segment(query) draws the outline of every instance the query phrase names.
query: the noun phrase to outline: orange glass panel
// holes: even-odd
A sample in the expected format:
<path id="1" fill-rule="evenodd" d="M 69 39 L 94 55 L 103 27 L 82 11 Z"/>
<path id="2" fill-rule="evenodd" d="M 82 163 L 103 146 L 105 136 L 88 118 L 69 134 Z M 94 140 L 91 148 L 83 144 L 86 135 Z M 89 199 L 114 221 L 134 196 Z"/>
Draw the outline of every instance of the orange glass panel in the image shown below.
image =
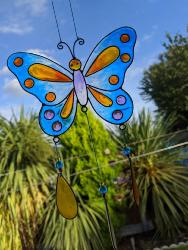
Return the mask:
<path id="1" fill-rule="evenodd" d="M 110 84 L 115 85 L 119 82 L 119 77 L 117 75 L 114 75 L 110 76 L 109 80 Z"/>
<path id="2" fill-rule="evenodd" d="M 107 107 L 112 105 L 113 102 L 112 101 L 109 97 L 106 96 L 92 88 L 88 86 L 89 89 L 92 94 L 98 102 L 102 104 L 102 105 Z"/>
<path id="3" fill-rule="evenodd" d="M 50 92 L 48 93 L 47 93 L 45 97 L 48 102 L 53 102 L 56 98 L 56 97 L 55 93 L 51 92 Z"/>
<path id="4" fill-rule="evenodd" d="M 128 42 L 130 39 L 129 35 L 127 34 L 122 34 L 120 38 L 120 40 L 124 43 Z"/>
<path id="5" fill-rule="evenodd" d="M 72 219 L 76 217 L 78 212 L 78 207 L 76 199 L 72 189 L 69 184 L 62 175 L 57 177 L 56 197 L 57 206 L 60 214 L 65 218 L 68 219 Z"/>
<path id="6" fill-rule="evenodd" d="M 34 85 L 34 81 L 32 79 L 28 78 L 29 79 L 26 79 L 24 83 L 25 87 L 30 88 L 32 88 Z"/>
<path id="7" fill-rule="evenodd" d="M 71 91 L 71 92 L 61 112 L 61 116 L 64 120 L 65 119 L 69 116 L 71 112 L 73 107 L 74 97 L 74 91 Z"/>
<path id="8" fill-rule="evenodd" d="M 71 80 L 69 77 L 53 68 L 50 67 L 42 64 L 34 64 L 30 66 L 29 70 L 29 74 L 34 77 L 40 80 L 46 81 L 57 82 L 72 82 L 72 78 Z"/>
<path id="9" fill-rule="evenodd" d="M 127 62 L 130 60 L 130 55 L 125 53 L 126 54 L 121 55 L 121 60 L 126 63 Z"/>
<path id="10" fill-rule="evenodd" d="M 23 59 L 18 57 L 18 59 L 17 57 L 14 61 L 14 65 L 18 67 L 22 66 L 23 62 Z"/>
<path id="11" fill-rule="evenodd" d="M 112 63 L 118 58 L 120 53 L 118 47 L 112 46 L 113 47 L 109 47 L 101 52 L 97 57 L 91 66 L 86 74 L 86 76 L 88 76 L 97 72 L 101 70 L 106 67 Z"/>

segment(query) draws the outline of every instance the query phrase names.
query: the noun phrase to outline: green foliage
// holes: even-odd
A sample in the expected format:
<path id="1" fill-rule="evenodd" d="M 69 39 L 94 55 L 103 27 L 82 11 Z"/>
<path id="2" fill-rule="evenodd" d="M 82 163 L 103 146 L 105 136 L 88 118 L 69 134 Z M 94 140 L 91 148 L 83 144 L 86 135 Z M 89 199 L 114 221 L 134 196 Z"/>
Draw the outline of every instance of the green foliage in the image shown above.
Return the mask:
<path id="1" fill-rule="evenodd" d="M 141 196 L 141 200 L 140 211 L 143 219 L 146 216 L 154 220 L 157 229 L 161 236 L 165 237 L 169 237 L 173 236 L 177 233 L 181 233 L 188 230 L 187 222 L 188 214 L 188 189 L 186 188 L 188 184 L 188 169 L 184 167 L 176 165 L 175 162 L 180 158 L 180 150 L 175 149 L 153 154 L 148 154 L 147 156 L 138 158 L 134 161 L 134 166 L 136 173 L 137 182 Z M 151 115 L 143 110 L 139 115 L 138 119 L 134 118 L 132 120 L 127 128 L 128 131 L 120 131 L 121 135 L 119 139 L 122 145 L 124 142 L 124 136 L 126 142 L 131 146 L 136 155 L 146 154 L 166 147 L 171 143 L 173 138 L 165 137 L 163 136 L 170 125 L 170 121 L 161 118 L 153 122 Z M 127 190 L 127 184 L 122 187 Z M 133 202 L 133 197 L 131 192 L 131 199 Z"/>
<path id="2" fill-rule="evenodd" d="M 99 182 L 104 180 L 107 186 L 111 186 L 113 176 L 115 171 L 114 168 L 110 167 L 110 161 L 116 159 L 117 147 L 115 143 L 112 139 L 110 133 L 106 130 L 101 122 L 93 116 L 93 114 L 88 110 L 88 115 L 94 141 L 96 149 L 97 158 L 99 165 L 101 168 L 102 176 L 99 170 L 97 169 L 87 172 L 78 176 L 78 181 L 80 185 L 80 192 L 84 195 L 93 198 L 100 194 L 98 193 Z M 71 162 L 75 172 L 79 172 L 85 170 L 92 169 L 97 167 L 95 159 L 94 154 L 91 147 L 91 140 L 89 136 L 89 131 L 86 116 L 78 107 L 77 115 L 74 123 L 70 129 L 67 133 L 61 136 L 62 152 L 64 158 L 72 158 Z M 92 177 L 88 183 L 88 179 L 91 175 Z M 114 191 L 110 189 L 112 192 Z"/>
<path id="3" fill-rule="evenodd" d="M 0 188 L 1 192 L 0 209 L 0 249 L 22 249 L 22 247 L 26 249 L 34 249 L 35 241 L 37 232 L 37 228 L 41 220 L 43 204 L 46 196 L 49 196 L 49 192 L 47 184 L 49 180 L 49 176 L 52 172 L 50 166 L 49 159 L 53 156 L 53 151 L 50 145 L 42 135 L 38 126 L 35 116 L 31 114 L 29 117 L 26 117 L 22 108 L 19 119 L 13 114 L 12 120 L 8 121 L 2 117 L 0 119 L 0 160 Z"/>
<path id="4" fill-rule="evenodd" d="M 65 159 L 65 170 L 63 174 L 70 182 L 76 194 L 79 206 L 79 214 L 77 218 L 72 221 L 67 221 L 58 214 L 55 202 L 55 191 L 51 184 L 55 182 L 56 175 L 53 168 L 54 151 L 39 127 L 35 114 L 25 115 L 22 108 L 19 119 L 14 114 L 10 122 L 1 116 L 0 123 L 0 184 L 1 195 L 0 208 L 0 249 L 37 249 L 39 242 L 39 237 L 41 244 L 54 249 L 61 249 L 64 243 L 64 249 L 102 249 L 102 237 L 107 230 L 104 207 L 103 201 L 98 191 L 100 177 L 97 169 L 80 175 L 69 175 L 80 171 L 96 167 L 94 157 L 91 151 L 86 118 L 83 113 L 78 111 L 77 117 L 75 123 L 68 133 L 62 136 L 61 141 L 63 145 L 62 150 Z M 96 146 L 98 160 L 102 167 L 107 166 L 102 170 L 108 178 L 106 182 L 110 187 L 114 171 L 109 165 L 109 161 L 115 156 L 116 145 L 111 139 L 109 133 L 105 130 L 104 126 L 95 119 L 91 113 L 88 114 L 97 147 Z M 114 192 L 111 188 L 109 197 Z M 84 154 L 84 157 L 78 158 L 76 157 Z"/>
<path id="5" fill-rule="evenodd" d="M 78 217 L 71 221 L 64 220 L 61 216 L 57 215 L 57 211 L 54 205 L 55 193 L 52 193 L 52 197 L 50 199 L 49 206 L 46 210 L 42 241 L 45 246 L 50 246 L 54 249 L 58 249 L 61 247 L 66 250 L 77 249 L 97 249 L 110 249 L 109 245 L 111 246 L 107 227 L 106 226 L 106 219 L 103 201 L 101 195 L 98 190 L 101 179 L 104 181 L 109 188 L 108 197 L 110 201 L 114 192 L 112 182 L 115 170 L 111 168 L 109 162 L 116 157 L 117 146 L 112 139 L 108 131 L 104 127 L 93 115 L 89 110 L 88 115 L 94 141 L 96 148 L 98 163 L 102 168 L 101 170 L 105 178 L 102 179 L 99 171 L 97 168 L 95 158 L 91 148 L 88 125 L 85 115 L 78 106 L 78 111 L 75 121 L 69 131 L 61 136 L 61 143 L 62 145 L 61 152 L 65 161 L 65 170 L 64 175 L 69 180 L 73 188 L 77 198 L 79 206 L 79 212 Z M 105 235 L 106 242 L 102 242 L 101 237 Z M 90 171 L 92 167 L 95 170 Z M 83 172 L 88 169 L 89 171 Z M 113 213 L 112 209 L 109 210 Z"/>
<path id="6" fill-rule="evenodd" d="M 44 213 L 43 231 L 41 240 L 44 246 L 48 247 L 52 247 L 52 249 L 56 249 L 73 250 L 77 249 L 90 250 L 99 250 L 103 249 L 102 242 L 102 234 L 101 229 L 103 224 L 104 227 L 105 221 L 104 209 L 97 200 L 89 201 L 85 201 L 83 197 L 79 193 L 80 189 L 77 180 L 76 176 L 71 177 L 72 172 L 73 168 L 68 164 L 66 164 L 64 175 L 73 188 L 75 192 L 77 199 L 79 208 L 78 215 L 75 219 L 71 220 L 67 220 L 62 217 L 58 212 L 55 203 L 56 195 L 54 189 L 52 192 L 48 204 L 49 204 Z M 88 177 L 89 183 L 92 178 Z"/>
<path id="7" fill-rule="evenodd" d="M 158 111 L 163 114 L 167 117 L 171 114 L 176 118 L 176 121 L 173 128 L 186 128 L 188 125 L 188 115 L 187 117 L 188 109 L 188 45 L 188 38 L 178 34 L 172 38 L 169 34 L 167 36 L 168 42 L 164 44 L 166 51 L 159 56 L 159 62 L 152 65 L 149 69 L 144 72 L 144 76 L 141 82 L 141 93 L 146 100 L 154 100 L 154 101 L 158 108 Z"/>

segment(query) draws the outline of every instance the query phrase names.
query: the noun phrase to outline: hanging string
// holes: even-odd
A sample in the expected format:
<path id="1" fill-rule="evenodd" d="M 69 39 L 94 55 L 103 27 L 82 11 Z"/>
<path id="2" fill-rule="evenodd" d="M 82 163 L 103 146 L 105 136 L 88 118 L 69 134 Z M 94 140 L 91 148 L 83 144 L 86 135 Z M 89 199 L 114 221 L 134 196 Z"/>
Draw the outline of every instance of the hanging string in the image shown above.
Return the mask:
<path id="1" fill-rule="evenodd" d="M 131 157 L 132 160 L 136 160 L 140 158 L 150 156 L 148 155 L 153 155 L 166 151 L 176 148 L 181 147 L 187 146 L 188 145 L 188 141 L 181 143 L 170 146 L 160 149 L 153 151 L 138 155 Z M 69 176 L 76 176 L 99 169 L 97 167 L 93 167 L 93 168 L 86 169 L 72 174 Z M 19 172 L 23 172 L 27 170 L 25 169 L 20 169 L 16 170 L 7 172 L 0 173 L 0 177 L 5 176 L 7 176 L 13 173 Z M 128 159 L 124 159 L 122 160 L 112 161 L 114 162 L 110 163 L 110 166 L 114 166 L 118 164 L 120 164 L 124 162 L 127 162 Z M 75 158 L 76 159 L 80 159 L 82 157 L 89 156 L 89 154 L 85 154 L 87 155 L 75 156 L 68 158 L 64 159 L 64 161 L 69 161 Z M 109 165 L 104 165 L 100 168 L 104 168 L 109 167 Z"/>
<path id="2" fill-rule="evenodd" d="M 92 134 L 92 130 L 90 124 L 89 118 L 87 112 L 87 107 L 83 107 L 85 108 L 85 111 L 83 111 L 83 109 L 81 110 L 85 113 L 87 121 L 89 132 L 90 142 L 92 150 L 94 154 L 94 156 L 96 163 L 97 168 L 99 173 L 100 178 L 101 182 L 100 180 L 100 185 L 102 185 L 103 181 L 103 173 L 99 164 L 98 161 L 96 152 L 95 145 Z"/>
<path id="3" fill-rule="evenodd" d="M 134 199 L 136 203 L 137 206 L 141 205 L 140 204 L 140 195 L 138 187 L 136 181 L 135 173 L 134 169 L 132 165 L 132 161 L 130 155 L 130 154 L 127 156 L 129 161 L 129 165 L 131 170 L 132 187 Z"/>
<path id="4" fill-rule="evenodd" d="M 97 168 L 98 170 L 100 181 L 100 185 L 99 190 L 102 195 L 105 207 L 106 219 L 107 219 L 108 227 L 112 244 L 113 249 L 116 250 L 117 250 L 117 246 L 116 239 L 113 226 L 111 220 L 108 207 L 106 196 L 106 194 L 108 190 L 104 183 L 104 180 L 103 173 L 100 166 L 98 162 L 95 145 L 92 133 L 92 130 L 89 119 L 87 112 L 88 111 L 87 107 L 83 106 L 82 108 L 82 112 L 85 113 L 87 121 L 89 132 L 90 142 L 92 150 L 94 154 L 95 159 Z"/>
<path id="5" fill-rule="evenodd" d="M 71 2 L 71 0 L 69 0 L 69 3 L 71 11 L 72 18 L 74 26 L 75 33 L 76 37 L 76 39 L 79 39 L 77 30 L 76 25 L 74 14 Z"/>
<path id="6" fill-rule="evenodd" d="M 72 17 L 74 28 L 75 33 L 76 37 L 76 39 L 73 45 L 73 57 L 77 57 L 75 56 L 75 52 L 76 44 L 82 45 L 86 44 L 85 43 L 84 39 L 79 37 L 78 34 L 77 30 L 76 23 L 73 10 L 71 0 L 69 0 L 69 3 Z"/>
<path id="7" fill-rule="evenodd" d="M 59 142 L 59 138 L 58 137 L 54 137 L 53 139 L 55 147 L 55 151 L 57 158 L 56 157 L 55 167 L 58 173 L 58 176 L 62 176 L 62 173 L 64 165 L 60 152 L 58 149 L 58 146 L 57 146 Z"/>
<path id="8" fill-rule="evenodd" d="M 57 160 L 61 160 L 61 156 L 59 150 L 58 151 L 58 146 L 57 146 L 59 142 L 59 138 L 58 137 L 54 137 L 53 139 L 55 147 L 55 151 L 57 158 L 56 160 L 59 161 Z"/>
<path id="9" fill-rule="evenodd" d="M 59 49 L 63 49 L 65 44 L 66 48 L 67 47 L 73 58 L 74 58 L 74 55 L 70 47 L 67 43 L 62 41 L 61 35 L 58 22 L 56 13 L 53 0 L 51 0 L 52 6 L 53 11 L 56 24 L 56 27 L 58 32 L 59 40 L 60 40 L 58 44 L 57 43 L 57 48 Z"/>
<path id="10" fill-rule="evenodd" d="M 59 39 L 61 43 L 62 41 L 61 35 L 58 22 L 56 13 L 54 5 L 53 0 L 51 0 L 52 4 L 53 11 L 55 19 L 57 31 L 58 31 Z"/>
<path id="11" fill-rule="evenodd" d="M 140 195 L 138 187 L 136 181 L 135 173 L 134 168 L 132 165 L 132 161 L 131 157 L 132 153 L 133 153 L 131 148 L 127 146 L 125 145 L 127 145 L 126 141 L 126 137 L 125 133 L 126 133 L 128 137 L 129 135 L 128 127 L 124 124 L 122 125 L 120 125 L 120 129 L 122 130 L 124 142 L 124 146 L 123 151 L 122 153 L 126 156 L 127 156 L 129 162 L 129 166 L 131 171 L 131 182 L 134 199 L 137 206 L 139 206 L 140 202 Z"/>
<path id="12" fill-rule="evenodd" d="M 105 206 L 105 210 L 108 224 L 109 232 L 110 232 L 110 236 L 113 248 L 115 250 L 117 249 L 117 244 L 115 235 L 113 226 L 111 222 L 111 220 L 109 214 L 108 204 L 107 203 L 106 196 L 104 193 L 103 198 Z"/>

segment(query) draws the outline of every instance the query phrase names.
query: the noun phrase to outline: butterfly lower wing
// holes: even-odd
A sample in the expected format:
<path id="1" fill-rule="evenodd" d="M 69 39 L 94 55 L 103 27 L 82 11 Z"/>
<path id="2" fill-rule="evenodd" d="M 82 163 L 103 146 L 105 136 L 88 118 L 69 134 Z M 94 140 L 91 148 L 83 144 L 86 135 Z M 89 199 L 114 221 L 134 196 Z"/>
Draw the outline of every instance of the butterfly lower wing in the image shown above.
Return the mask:
<path id="1" fill-rule="evenodd" d="M 105 91 L 93 88 L 94 87 L 88 86 L 88 95 L 91 105 L 95 111 L 101 118 L 110 123 L 115 124 L 122 124 L 127 121 L 128 121 L 132 114 L 133 110 L 133 103 L 131 98 L 128 94 L 128 93 L 121 89 L 116 90 L 112 91 Z"/>
<path id="2" fill-rule="evenodd" d="M 39 101 L 46 105 L 54 105 L 60 103 L 70 92 L 73 88 L 72 78 L 72 74 L 67 70 L 51 60 L 41 56 L 35 54 L 22 52 L 18 52 L 11 55 L 8 59 L 8 67 L 14 74 L 17 77 L 22 88 L 29 93 L 37 97 Z"/>
<path id="3" fill-rule="evenodd" d="M 125 73 L 128 68 L 131 64 L 133 60 L 134 52 L 134 48 L 136 40 L 136 32 L 131 28 L 127 27 L 123 27 L 114 31 L 101 40 L 97 46 L 95 47 L 88 60 L 84 69 L 84 74 L 86 78 L 86 82 L 90 85 L 94 87 L 99 89 L 112 91 L 117 89 L 121 87 L 124 82 Z"/>
<path id="4" fill-rule="evenodd" d="M 58 136 L 64 133 L 69 129 L 73 122 L 76 114 L 77 106 L 77 98 L 75 93 L 73 89 L 66 99 L 65 99 L 60 103 L 56 105 L 51 106 L 49 105 L 43 105 L 40 112 L 39 117 L 39 122 L 42 129 L 46 134 L 54 136 Z"/>
<path id="5" fill-rule="evenodd" d="M 59 212 L 64 218 L 68 219 L 72 219 L 76 217 L 78 212 L 78 205 L 76 200 L 75 195 L 71 187 L 68 182 L 67 182 L 63 176 L 59 176 L 57 177 L 56 194 L 56 201 Z"/>

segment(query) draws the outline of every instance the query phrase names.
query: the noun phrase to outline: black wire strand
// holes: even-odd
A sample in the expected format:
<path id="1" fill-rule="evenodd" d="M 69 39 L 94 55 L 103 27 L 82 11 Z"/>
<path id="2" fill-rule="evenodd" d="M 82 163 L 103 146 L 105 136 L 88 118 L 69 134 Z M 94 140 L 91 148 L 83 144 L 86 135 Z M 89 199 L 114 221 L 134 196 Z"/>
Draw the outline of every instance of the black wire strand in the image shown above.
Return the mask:
<path id="1" fill-rule="evenodd" d="M 71 8 L 72 21 L 73 19 L 74 28 L 77 40 L 79 38 L 78 35 L 76 25 L 74 14 L 71 2 L 71 0 L 69 0 L 70 10 Z"/>
<path id="2" fill-rule="evenodd" d="M 103 173 L 100 166 L 99 165 L 96 152 L 95 145 L 92 134 L 92 130 L 89 119 L 87 112 L 87 107 L 85 107 L 81 110 L 85 113 L 87 120 L 89 132 L 90 142 L 92 148 L 93 154 L 94 152 L 95 159 L 99 174 L 100 182 L 100 187 L 102 186 L 104 182 L 104 178 Z M 105 207 L 106 219 L 107 219 L 108 227 L 112 244 L 113 249 L 116 250 L 117 250 L 117 246 L 116 239 L 113 227 L 110 216 L 108 208 L 107 200 L 106 199 L 106 195 L 104 194 L 102 194 L 103 199 Z"/>
<path id="3" fill-rule="evenodd" d="M 61 35 L 58 22 L 56 13 L 53 0 L 51 0 L 53 11 L 56 23 L 56 25 L 59 37 L 60 41 L 61 43 L 62 41 Z"/>
<path id="4" fill-rule="evenodd" d="M 87 112 L 87 107 L 86 110 L 84 113 L 85 113 L 88 125 L 89 133 L 91 147 L 94 154 L 95 159 L 97 168 L 99 173 L 100 182 L 100 186 L 102 184 L 104 180 L 103 175 L 103 173 L 99 164 L 98 161 L 96 150 L 94 141 L 92 133 L 92 130 L 89 119 Z"/>
<path id="5" fill-rule="evenodd" d="M 108 226 L 109 231 L 112 245 L 114 250 L 117 250 L 117 244 L 115 235 L 112 223 L 111 224 L 111 219 L 110 219 L 108 206 L 107 201 L 105 194 L 104 193 L 103 198 L 105 206 L 106 218 L 107 218 Z"/>

